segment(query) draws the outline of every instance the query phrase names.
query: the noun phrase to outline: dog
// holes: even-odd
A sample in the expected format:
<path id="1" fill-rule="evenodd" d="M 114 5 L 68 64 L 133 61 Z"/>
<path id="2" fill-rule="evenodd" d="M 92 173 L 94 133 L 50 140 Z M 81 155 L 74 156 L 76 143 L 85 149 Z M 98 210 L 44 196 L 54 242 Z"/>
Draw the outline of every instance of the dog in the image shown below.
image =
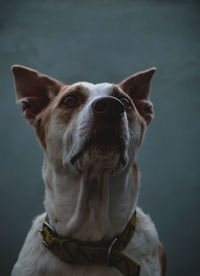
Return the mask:
<path id="1" fill-rule="evenodd" d="M 145 214 L 137 205 L 137 201 L 139 190 L 139 171 L 135 161 L 136 153 L 142 142 L 146 128 L 154 117 L 153 107 L 149 97 L 151 79 L 156 69 L 152 68 L 135 74 L 117 84 L 109 83 L 103 83 L 95 84 L 83 81 L 68 85 L 24 66 L 14 65 L 12 69 L 14 75 L 17 103 L 21 104 L 22 113 L 34 129 L 44 154 L 43 175 L 45 186 L 45 213 L 38 216 L 34 221 L 12 271 L 11 276 L 59 275 L 82 276 L 90 275 L 95 276 L 117 276 L 121 275 L 134 276 L 164 276 L 166 263 L 164 250 L 155 227 L 149 216 Z"/>

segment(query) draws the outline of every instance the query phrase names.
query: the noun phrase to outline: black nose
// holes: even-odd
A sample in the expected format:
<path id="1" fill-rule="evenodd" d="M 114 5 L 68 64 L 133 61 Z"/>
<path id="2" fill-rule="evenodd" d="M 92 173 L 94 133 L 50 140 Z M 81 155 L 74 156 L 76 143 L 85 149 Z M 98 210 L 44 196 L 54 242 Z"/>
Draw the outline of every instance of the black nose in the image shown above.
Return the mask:
<path id="1" fill-rule="evenodd" d="M 108 97 L 101 97 L 95 100 L 94 101 L 92 104 L 92 109 L 95 115 L 102 116 L 107 116 L 111 118 L 118 118 L 122 116 L 124 111 L 124 107 L 121 101 L 116 98 L 111 96 L 106 96 Z"/>

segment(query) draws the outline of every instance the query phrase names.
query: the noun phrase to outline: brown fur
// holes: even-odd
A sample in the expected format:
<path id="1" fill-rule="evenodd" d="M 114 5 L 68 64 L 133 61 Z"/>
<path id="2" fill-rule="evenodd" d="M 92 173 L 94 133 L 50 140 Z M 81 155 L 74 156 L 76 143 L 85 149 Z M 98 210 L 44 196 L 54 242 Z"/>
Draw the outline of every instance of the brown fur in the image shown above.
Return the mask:
<path id="1" fill-rule="evenodd" d="M 158 251 L 159 249 L 159 258 L 161 269 L 161 276 L 165 276 L 166 268 L 167 261 L 166 259 L 166 255 L 164 249 L 164 248 L 161 242 L 159 242 Z"/>
<path id="2" fill-rule="evenodd" d="M 133 163 L 133 167 L 135 178 L 135 184 L 138 191 L 140 184 L 140 172 L 136 162 Z"/>

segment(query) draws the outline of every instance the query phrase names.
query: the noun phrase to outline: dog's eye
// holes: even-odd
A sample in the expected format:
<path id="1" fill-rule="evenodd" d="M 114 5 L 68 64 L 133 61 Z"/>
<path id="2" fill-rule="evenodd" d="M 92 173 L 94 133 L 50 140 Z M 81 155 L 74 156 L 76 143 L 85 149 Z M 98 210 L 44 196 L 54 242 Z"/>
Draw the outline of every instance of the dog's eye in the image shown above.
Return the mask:
<path id="1" fill-rule="evenodd" d="M 61 105 L 63 105 L 68 107 L 72 107 L 78 104 L 80 101 L 79 97 L 77 95 L 71 94 L 72 95 L 68 95 L 64 97 L 61 101 Z"/>
<path id="2" fill-rule="evenodd" d="M 129 109 L 132 108 L 131 102 L 125 97 L 120 97 L 119 100 L 123 103 L 124 107 Z"/>

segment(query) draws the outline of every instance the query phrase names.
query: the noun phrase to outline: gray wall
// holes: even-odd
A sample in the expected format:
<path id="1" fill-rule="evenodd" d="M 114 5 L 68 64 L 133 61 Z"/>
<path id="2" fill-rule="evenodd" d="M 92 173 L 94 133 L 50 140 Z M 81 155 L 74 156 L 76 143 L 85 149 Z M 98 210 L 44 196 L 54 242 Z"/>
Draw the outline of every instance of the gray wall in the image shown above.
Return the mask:
<path id="1" fill-rule="evenodd" d="M 41 177 L 42 153 L 37 143 L 32 129 L 20 115 L 19 108 L 15 106 L 15 99 L 12 76 L 10 70 L 11 64 L 20 64 L 31 67 L 68 83 L 80 80 L 96 82 L 106 81 L 117 82 L 135 72 L 154 66 L 158 69 L 152 84 L 152 99 L 156 111 L 155 119 L 150 126 L 143 146 L 138 156 L 138 161 L 142 174 L 142 186 L 140 196 L 140 204 L 146 212 L 151 214 L 159 232 L 160 238 L 163 242 L 168 256 L 168 276 L 200 275 L 199 262 L 200 231 L 199 210 L 200 179 L 199 164 L 199 120 L 200 98 L 199 84 L 200 62 L 200 38 L 199 34 L 200 18 L 200 6 L 197 1 L 169 1 L 144 0 L 140 1 L 122 0 L 84 0 L 61 0 L 1 1 L 0 20 L 0 72 L 1 90 L 0 99 L 1 122 L 0 126 L 1 140 L 0 214 L 1 222 L 0 255 L 0 275 L 8 275 L 15 260 L 34 216 L 43 211 L 43 185 Z"/>

